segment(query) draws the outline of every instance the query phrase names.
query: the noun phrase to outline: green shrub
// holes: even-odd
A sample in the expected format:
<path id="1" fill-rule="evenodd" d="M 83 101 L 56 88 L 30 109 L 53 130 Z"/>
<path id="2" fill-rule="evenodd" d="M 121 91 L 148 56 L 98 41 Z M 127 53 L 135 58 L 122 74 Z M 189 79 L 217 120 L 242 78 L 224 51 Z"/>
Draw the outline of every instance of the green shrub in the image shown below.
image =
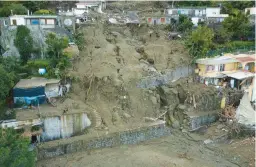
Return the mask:
<path id="1" fill-rule="evenodd" d="M 40 126 L 36 125 L 37 126 L 32 126 L 31 129 L 32 132 L 37 131 L 41 130 L 40 129 Z"/>
<path id="2" fill-rule="evenodd" d="M 55 14 L 53 11 L 45 9 L 41 9 L 37 11 L 33 14 L 40 15 L 48 15 Z"/>
<path id="3" fill-rule="evenodd" d="M 16 130 L 18 134 L 21 134 L 25 132 L 25 129 L 23 128 L 19 129 Z"/>
<path id="4" fill-rule="evenodd" d="M 35 69 L 43 68 L 47 68 L 48 67 L 50 63 L 49 60 L 44 59 L 40 59 L 38 60 L 34 60 L 28 61 L 27 65 L 31 68 L 37 68 Z"/>

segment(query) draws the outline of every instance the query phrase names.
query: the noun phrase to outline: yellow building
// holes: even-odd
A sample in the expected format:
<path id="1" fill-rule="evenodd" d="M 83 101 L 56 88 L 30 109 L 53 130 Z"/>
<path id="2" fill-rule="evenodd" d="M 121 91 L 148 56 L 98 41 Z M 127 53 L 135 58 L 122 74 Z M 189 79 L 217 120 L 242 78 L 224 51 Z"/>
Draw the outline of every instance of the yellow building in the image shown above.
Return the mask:
<path id="1" fill-rule="evenodd" d="M 241 89 L 241 84 L 243 84 L 247 86 L 251 83 L 251 79 L 254 77 L 255 67 L 255 59 L 254 55 L 242 54 L 238 55 L 228 54 L 223 56 L 211 58 L 198 59 L 196 62 L 197 63 L 196 74 L 197 72 L 200 78 L 200 82 L 206 84 L 206 85 L 225 86 L 229 86 L 232 88 L 236 88 Z"/>

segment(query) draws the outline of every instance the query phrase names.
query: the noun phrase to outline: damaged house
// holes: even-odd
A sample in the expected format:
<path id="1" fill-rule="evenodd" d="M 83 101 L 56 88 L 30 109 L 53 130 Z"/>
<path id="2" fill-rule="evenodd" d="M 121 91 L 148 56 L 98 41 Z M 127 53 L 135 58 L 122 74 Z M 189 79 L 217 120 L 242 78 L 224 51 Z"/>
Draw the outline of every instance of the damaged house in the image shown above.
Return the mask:
<path id="1" fill-rule="evenodd" d="M 242 54 L 238 55 L 227 54 L 227 55 L 222 56 L 213 58 L 209 58 L 199 59 L 196 61 L 197 65 L 196 73 L 198 73 L 199 78 L 200 82 L 205 84 L 208 85 L 214 85 L 218 87 L 220 86 L 223 87 L 228 87 L 235 88 L 239 90 L 244 89 L 250 85 L 254 76 L 255 68 L 255 59 L 253 55 Z"/>
<path id="2" fill-rule="evenodd" d="M 16 119 L 7 120 L 0 122 L 0 128 L 13 128 L 22 133 L 23 136 L 31 137 L 31 143 L 43 141 L 47 141 L 70 137 L 78 134 L 83 132 L 83 130 L 91 125 L 91 122 L 87 116 L 87 113 L 91 111 L 90 107 L 85 108 L 75 109 L 66 109 L 64 113 L 63 109 L 56 107 L 52 107 L 48 105 L 41 105 L 38 110 L 26 109 L 18 109 L 16 115 Z"/>
<path id="3" fill-rule="evenodd" d="M 22 79 L 14 86 L 13 91 L 13 95 L 15 110 L 14 108 L 16 114 L 15 119 L 0 121 L 0 127 L 5 128 L 14 128 L 23 135 L 31 138 L 32 143 L 70 137 L 78 134 L 83 132 L 85 128 L 89 127 L 92 123 L 86 115 L 94 110 L 86 105 L 81 104 L 69 99 L 66 100 L 58 98 L 64 94 L 69 91 L 70 84 L 63 85 L 60 80 L 56 79 L 50 79 L 35 77 L 30 79 Z M 53 104 L 51 99 L 55 99 L 56 106 Z M 56 100 L 60 99 L 59 102 Z"/>
<path id="4" fill-rule="evenodd" d="M 38 106 L 47 102 L 45 101 L 50 98 L 61 96 L 63 95 L 63 86 L 60 85 L 60 80 L 56 79 L 52 79 L 40 78 L 33 77 L 35 78 L 27 79 L 22 79 L 14 86 L 13 90 L 13 94 L 14 106 L 20 108 L 31 106 Z"/>

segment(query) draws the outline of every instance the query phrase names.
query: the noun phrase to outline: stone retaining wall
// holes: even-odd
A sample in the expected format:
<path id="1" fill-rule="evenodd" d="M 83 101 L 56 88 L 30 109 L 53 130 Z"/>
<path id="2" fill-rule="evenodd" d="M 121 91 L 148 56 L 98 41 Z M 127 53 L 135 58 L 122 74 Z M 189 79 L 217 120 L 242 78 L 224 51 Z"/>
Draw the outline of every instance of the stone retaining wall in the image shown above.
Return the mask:
<path id="1" fill-rule="evenodd" d="M 177 80 L 181 78 L 187 77 L 193 74 L 194 70 L 194 68 L 190 66 L 182 66 L 184 67 L 179 67 L 174 70 L 168 70 L 163 73 L 165 74 L 161 74 L 156 76 L 149 76 L 145 78 L 142 79 L 137 85 L 138 88 L 149 88 L 164 85 L 169 83 L 170 82 Z"/>
<path id="2" fill-rule="evenodd" d="M 81 140 L 60 145 L 53 147 L 48 148 L 38 147 L 37 150 L 37 156 L 38 160 L 39 160 L 56 157 L 57 156 L 81 151 L 85 151 L 98 148 L 103 148 L 116 146 L 128 144 L 135 144 L 152 139 L 170 135 L 171 134 L 170 129 L 171 128 L 166 127 L 164 123 L 160 123 L 162 124 L 153 125 L 146 127 L 120 132 L 113 133 L 106 136 L 93 138 L 94 139 Z"/>

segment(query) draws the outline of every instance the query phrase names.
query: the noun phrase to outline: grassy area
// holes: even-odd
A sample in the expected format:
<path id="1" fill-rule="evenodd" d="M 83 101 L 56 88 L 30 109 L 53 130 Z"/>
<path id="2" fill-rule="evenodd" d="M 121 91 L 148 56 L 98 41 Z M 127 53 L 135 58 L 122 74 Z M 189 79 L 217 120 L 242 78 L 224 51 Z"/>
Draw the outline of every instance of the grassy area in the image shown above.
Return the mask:
<path id="1" fill-rule="evenodd" d="M 208 57 L 217 56 L 217 55 L 221 55 L 221 53 L 225 53 L 240 52 L 246 52 L 255 50 L 255 42 L 253 41 L 233 41 L 223 44 L 217 44 L 215 45 L 213 50 L 210 50 L 207 54 Z"/>

